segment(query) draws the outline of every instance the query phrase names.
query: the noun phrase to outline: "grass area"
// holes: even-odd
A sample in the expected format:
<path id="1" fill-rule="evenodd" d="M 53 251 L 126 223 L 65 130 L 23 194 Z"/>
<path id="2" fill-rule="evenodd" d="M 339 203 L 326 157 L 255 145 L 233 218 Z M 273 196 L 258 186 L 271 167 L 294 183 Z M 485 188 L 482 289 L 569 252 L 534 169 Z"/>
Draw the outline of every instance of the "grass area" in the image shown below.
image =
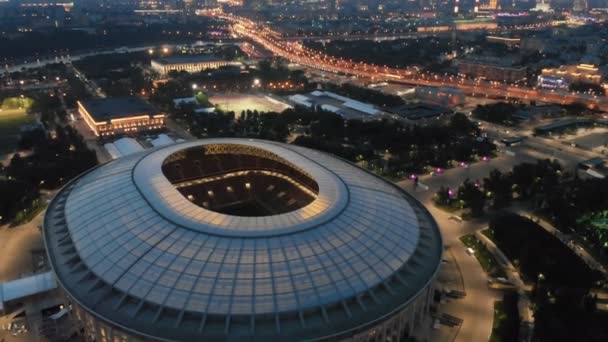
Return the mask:
<path id="1" fill-rule="evenodd" d="M 8 153 L 12 152 L 16 148 L 19 137 L 19 130 L 22 125 L 29 124 L 34 122 L 33 116 L 26 114 L 26 109 L 4 109 L 0 111 L 0 154 Z"/>
<path id="2" fill-rule="evenodd" d="M 25 111 L 30 108 L 33 103 L 33 99 L 25 97 L 9 97 L 4 99 L 3 98 L 1 105 L 0 104 L 0 109 L 5 110 L 14 110 L 21 109 Z"/>
<path id="3" fill-rule="evenodd" d="M 224 111 L 234 111 L 237 116 L 243 111 L 249 110 L 253 111 L 256 110 L 259 112 L 280 112 L 284 110 L 286 106 L 272 102 L 262 96 L 245 94 L 237 94 L 233 95 L 210 96 L 209 101 L 217 106 Z"/>
<path id="4" fill-rule="evenodd" d="M 460 238 L 464 245 L 471 248 L 475 251 L 475 256 L 479 262 L 485 272 L 489 275 L 493 277 L 507 277 L 503 270 L 494 257 L 488 250 L 484 244 L 480 241 L 472 234 L 468 234 Z"/>
<path id="5" fill-rule="evenodd" d="M 497 301 L 494 305 L 494 316 L 492 333 L 488 342 L 504 342 L 515 341 L 518 339 L 519 331 L 519 314 L 517 304 L 518 298 L 518 294 L 514 292 L 505 293 L 503 301 Z"/>
<path id="6" fill-rule="evenodd" d="M 492 241 L 494 242 L 494 234 L 492 230 L 490 229 L 483 229 L 481 233 L 487 237 Z"/>
<path id="7" fill-rule="evenodd" d="M 46 204 L 43 200 L 39 199 L 35 199 L 32 204 L 32 207 L 26 210 L 19 212 L 15 218 L 11 223 L 11 227 L 20 225 L 26 223 L 30 221 L 37 215 L 46 208 Z"/>

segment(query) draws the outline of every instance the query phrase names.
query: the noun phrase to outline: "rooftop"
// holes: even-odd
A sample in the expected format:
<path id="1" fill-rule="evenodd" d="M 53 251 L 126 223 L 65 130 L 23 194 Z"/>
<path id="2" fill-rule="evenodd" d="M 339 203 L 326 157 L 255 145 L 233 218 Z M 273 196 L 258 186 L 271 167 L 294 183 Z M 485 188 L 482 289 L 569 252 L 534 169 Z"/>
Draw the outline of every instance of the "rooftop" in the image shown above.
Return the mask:
<path id="1" fill-rule="evenodd" d="M 410 104 L 394 107 L 389 110 L 390 112 L 406 118 L 410 120 L 415 120 L 432 118 L 440 116 L 446 114 L 450 114 L 454 112 L 451 109 L 431 104 L 417 103 L 419 104 Z"/>
<path id="2" fill-rule="evenodd" d="M 76 302 L 102 319 L 131 331 L 168 340 L 188 341 L 201 339 L 294 340 L 315 339 L 344 334 L 368 327 L 402 309 L 418 296 L 434 278 L 441 260 L 442 244 L 437 225 L 424 207 L 398 187 L 352 164 L 324 153 L 292 145 L 249 139 L 209 139 L 168 146 L 138 153 L 97 167 L 69 183 L 50 204 L 45 217 L 44 238 L 58 282 Z M 181 194 L 162 171 L 164 163 L 182 159 L 185 151 L 197 152 L 201 147 L 219 154 L 233 153 L 252 154 L 287 165 L 291 177 L 306 173 L 318 186 L 318 193 L 308 205 L 280 214 L 255 217 L 233 216 L 196 205 Z"/>
<path id="3" fill-rule="evenodd" d="M 110 120 L 137 116 L 146 115 L 157 115 L 161 112 L 148 102 L 142 99 L 135 97 L 116 97 L 114 98 L 110 98 L 87 100 L 79 101 L 93 119 L 97 122 L 101 122 Z"/>
<path id="4" fill-rule="evenodd" d="M 207 62 L 211 62 L 222 61 L 222 59 L 216 56 L 212 55 L 178 55 L 176 56 L 171 56 L 152 60 L 152 61 L 163 65 L 180 64 L 203 63 Z"/>

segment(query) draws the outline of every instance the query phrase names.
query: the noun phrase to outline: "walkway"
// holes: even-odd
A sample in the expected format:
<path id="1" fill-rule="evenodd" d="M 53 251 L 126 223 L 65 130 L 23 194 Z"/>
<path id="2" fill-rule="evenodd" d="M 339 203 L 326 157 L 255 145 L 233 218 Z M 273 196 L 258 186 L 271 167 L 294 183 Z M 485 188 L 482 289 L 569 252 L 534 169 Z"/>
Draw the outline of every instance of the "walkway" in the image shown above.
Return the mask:
<path id="1" fill-rule="evenodd" d="M 533 214 L 528 210 L 521 208 L 521 206 L 514 206 L 516 207 L 510 210 L 512 212 L 528 218 L 535 222 L 549 233 L 559 239 L 564 244 L 567 246 L 577 255 L 592 269 L 594 269 L 600 272 L 606 276 L 607 272 L 606 268 L 582 247 L 566 234 L 557 229 L 557 228 L 547 221 Z"/>
<path id="2" fill-rule="evenodd" d="M 441 230 L 444 243 L 449 249 L 463 276 L 464 288 L 466 294 L 464 298 L 453 300 L 440 306 L 440 312 L 464 319 L 460 329 L 454 340 L 457 342 L 488 341 L 493 327 L 494 303 L 497 299 L 496 292 L 489 289 L 487 285 L 488 278 L 475 257 L 468 255 L 465 247 L 459 240 L 460 236 L 483 227 L 476 222 L 460 224 L 449 220 L 450 214 L 436 208 L 429 199 L 429 192 L 421 189 L 414 190 L 410 182 L 409 186 L 402 182 L 403 188 L 424 204 L 436 220 Z"/>

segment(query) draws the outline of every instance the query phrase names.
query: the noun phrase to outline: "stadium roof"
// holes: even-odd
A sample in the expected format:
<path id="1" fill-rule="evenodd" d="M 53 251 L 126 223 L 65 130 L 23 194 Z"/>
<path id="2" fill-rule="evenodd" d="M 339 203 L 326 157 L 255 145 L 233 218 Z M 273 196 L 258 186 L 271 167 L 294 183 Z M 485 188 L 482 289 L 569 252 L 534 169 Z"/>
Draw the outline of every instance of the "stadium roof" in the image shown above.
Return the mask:
<path id="1" fill-rule="evenodd" d="M 51 203 L 45 217 L 44 236 L 54 270 L 62 286 L 76 302 L 97 317 L 129 331 L 163 340 L 181 340 L 244 338 L 255 340 L 310 340 L 352 333 L 378 323 L 407 306 L 434 278 L 441 260 L 442 242 L 436 223 L 423 207 L 398 187 L 354 165 L 324 153 L 296 146 L 250 139 L 210 139 L 169 146 L 142 152 L 99 166 L 69 183 Z M 216 144 L 238 145 L 276 155 L 310 175 L 319 186 L 318 196 L 307 206 L 283 214 L 258 217 L 244 217 L 221 214 L 193 204 L 178 192 L 161 171 L 162 164 L 170 156 L 185 149 Z"/>
<path id="2" fill-rule="evenodd" d="M 101 122 L 109 120 L 145 115 L 157 115 L 161 112 L 148 102 L 142 99 L 135 97 L 116 97 L 114 98 L 110 98 L 87 100 L 80 101 L 81 103 L 91 117 L 97 122 Z"/>

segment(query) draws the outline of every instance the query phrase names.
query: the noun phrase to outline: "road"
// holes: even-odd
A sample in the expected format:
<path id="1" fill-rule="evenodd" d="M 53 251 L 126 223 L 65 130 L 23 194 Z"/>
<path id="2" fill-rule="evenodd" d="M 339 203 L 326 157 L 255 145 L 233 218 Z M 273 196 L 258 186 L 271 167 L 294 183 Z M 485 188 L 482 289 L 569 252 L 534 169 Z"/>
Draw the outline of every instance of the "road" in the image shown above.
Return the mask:
<path id="1" fill-rule="evenodd" d="M 370 79 L 372 81 L 382 80 L 417 86 L 450 87 L 459 89 L 466 95 L 490 98 L 513 99 L 529 101 L 534 100 L 542 102 L 562 104 L 581 103 L 591 108 L 608 111 L 608 99 L 604 97 L 564 92 L 557 92 L 553 90 L 544 90 L 514 85 L 502 84 L 498 82 L 483 81 L 479 79 L 473 80 L 462 77 L 425 73 L 419 72 L 418 68 L 395 68 L 360 62 L 355 62 L 327 55 L 323 53 L 306 48 L 299 42 L 284 41 L 281 35 L 264 24 L 256 23 L 246 18 L 219 11 L 208 11 L 204 14 L 233 22 L 232 30 L 235 35 L 245 37 L 277 55 L 304 66 L 331 73 L 351 75 Z"/>
<path id="2" fill-rule="evenodd" d="M 423 203 L 434 217 L 440 228 L 444 242 L 449 249 L 462 274 L 465 297 L 442 305 L 440 311 L 462 319 L 462 324 L 454 341 L 459 342 L 488 341 L 492 331 L 494 312 L 494 303 L 498 298 L 497 293 L 489 289 L 487 285 L 487 277 L 476 258 L 467 254 L 465 246 L 460 242 L 459 237 L 471 230 L 480 229 L 476 223 L 469 223 L 465 225 L 449 220 L 449 214 L 432 205 L 432 192 L 426 191 L 414 190 L 410 180 L 399 184 L 407 191 Z"/>
<path id="3" fill-rule="evenodd" d="M 494 301 L 501 299 L 500 293 L 489 289 L 487 284 L 488 278 L 475 257 L 466 253 L 466 248 L 459 239 L 463 235 L 475 232 L 487 226 L 487 221 L 470 221 L 459 223 L 448 219 L 452 214 L 446 212 L 435 207 L 433 203 L 433 195 L 440 186 L 448 186 L 455 189 L 466 178 L 482 180 L 494 168 L 504 171 L 510 170 L 515 163 L 521 161 L 524 156 L 516 157 L 503 155 L 485 162 L 474 163 L 467 168 L 452 168 L 437 176 L 421 175 L 419 181 L 430 188 L 424 191 L 421 187 L 414 189 L 412 181 L 408 180 L 400 182 L 399 185 L 419 200 L 431 213 L 437 222 L 441 230 L 445 245 L 448 246 L 462 274 L 466 297 L 442 305 L 440 310 L 463 320 L 462 326 L 455 338 L 456 342 L 488 341 L 492 331 L 494 312 Z"/>
<path id="4" fill-rule="evenodd" d="M 483 132 L 497 142 L 501 139 L 507 137 L 520 136 L 525 138 L 519 146 L 503 148 L 518 153 L 524 153 L 531 157 L 539 159 L 557 159 L 565 170 L 571 170 L 575 168 L 579 162 L 596 157 L 603 157 L 598 153 L 571 146 L 551 137 L 545 137 L 533 136 L 533 127 L 508 127 L 486 122 L 483 122 Z"/>
<path id="5" fill-rule="evenodd" d="M 0 282 L 4 282 L 17 279 L 32 274 L 34 267 L 31 251 L 44 248 L 41 233 L 38 227 L 42 222 L 44 211 L 35 217 L 32 221 L 17 227 L 9 228 L 6 226 L 0 228 L 0 250 L 2 250 L 2 256 L 0 263 Z"/>

